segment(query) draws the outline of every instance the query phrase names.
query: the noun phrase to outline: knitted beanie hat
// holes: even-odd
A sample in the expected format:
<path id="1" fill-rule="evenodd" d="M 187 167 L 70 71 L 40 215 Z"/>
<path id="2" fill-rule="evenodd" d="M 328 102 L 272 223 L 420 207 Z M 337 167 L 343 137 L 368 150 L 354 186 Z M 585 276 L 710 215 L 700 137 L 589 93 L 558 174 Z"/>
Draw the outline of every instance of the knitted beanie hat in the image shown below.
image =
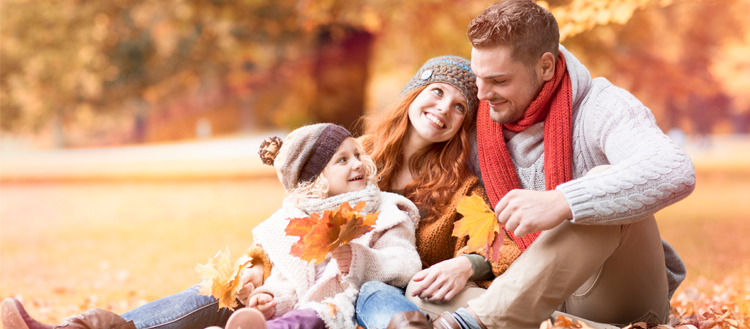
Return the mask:
<path id="1" fill-rule="evenodd" d="M 475 113 L 479 102 L 477 97 L 478 89 L 476 85 L 476 77 L 471 70 L 469 60 L 458 56 L 440 56 L 428 60 L 417 72 L 406 85 L 401 92 L 401 98 L 408 92 L 416 88 L 433 83 L 446 83 L 456 87 L 467 100 L 467 105 L 471 113 Z"/>
<path id="2" fill-rule="evenodd" d="M 264 140 L 260 147 L 259 154 L 263 163 L 274 166 L 281 182 L 287 191 L 293 191 L 299 183 L 313 181 L 323 170 L 343 141 L 352 135 L 343 126 L 327 123 L 304 126 L 293 131 L 288 135 L 284 143 L 277 136 Z"/>

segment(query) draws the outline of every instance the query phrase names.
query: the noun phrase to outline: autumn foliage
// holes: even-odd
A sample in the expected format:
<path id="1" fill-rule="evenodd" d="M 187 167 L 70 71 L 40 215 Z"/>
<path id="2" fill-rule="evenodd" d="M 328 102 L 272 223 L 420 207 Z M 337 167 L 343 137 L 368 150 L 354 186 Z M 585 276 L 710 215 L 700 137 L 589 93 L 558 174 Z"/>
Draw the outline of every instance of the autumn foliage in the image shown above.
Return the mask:
<path id="1" fill-rule="evenodd" d="M 379 213 L 363 215 L 359 213 L 367 204 L 363 201 L 358 203 L 352 208 L 347 201 L 334 210 L 327 210 L 321 215 L 314 213 L 309 217 L 291 219 L 285 231 L 287 235 L 300 237 L 299 241 L 292 246 L 291 254 L 308 262 L 315 260 L 316 264 L 322 262 L 328 253 L 341 246 L 371 231 L 377 219 Z"/>
<path id="2" fill-rule="evenodd" d="M 219 308 L 228 308 L 233 310 L 238 304 L 236 298 L 237 294 L 242 287 L 240 278 L 242 274 L 242 270 L 251 263 L 252 258 L 244 254 L 232 264 L 228 246 L 225 251 L 220 251 L 204 265 L 199 263 L 193 268 L 204 281 L 200 285 L 199 293 L 202 295 L 213 296 L 219 300 Z"/>
<path id="3" fill-rule="evenodd" d="M 496 218 L 494 213 L 480 196 L 473 194 L 470 196 L 465 196 L 460 199 L 457 205 L 457 211 L 464 217 L 454 223 L 453 236 L 460 237 L 469 236 L 467 247 L 469 252 L 481 251 L 487 260 L 496 263 L 499 256 L 499 250 L 503 243 L 504 237 L 500 229 L 500 225 Z"/>

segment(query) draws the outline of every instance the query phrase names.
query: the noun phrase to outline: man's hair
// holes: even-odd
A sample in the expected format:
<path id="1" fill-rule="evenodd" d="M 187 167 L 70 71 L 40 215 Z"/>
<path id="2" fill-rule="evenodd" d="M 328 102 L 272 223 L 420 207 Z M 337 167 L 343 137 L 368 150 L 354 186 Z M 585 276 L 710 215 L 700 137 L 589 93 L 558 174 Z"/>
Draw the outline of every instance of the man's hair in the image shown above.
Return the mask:
<path id="1" fill-rule="evenodd" d="M 514 60 L 520 61 L 528 66 L 534 65 L 545 52 L 550 52 L 556 59 L 558 54 L 559 32 L 557 21 L 551 13 L 531 0 L 505 0 L 492 4 L 469 24 L 467 34 L 473 47 L 479 49 L 485 49 L 500 46 L 509 46 Z"/>

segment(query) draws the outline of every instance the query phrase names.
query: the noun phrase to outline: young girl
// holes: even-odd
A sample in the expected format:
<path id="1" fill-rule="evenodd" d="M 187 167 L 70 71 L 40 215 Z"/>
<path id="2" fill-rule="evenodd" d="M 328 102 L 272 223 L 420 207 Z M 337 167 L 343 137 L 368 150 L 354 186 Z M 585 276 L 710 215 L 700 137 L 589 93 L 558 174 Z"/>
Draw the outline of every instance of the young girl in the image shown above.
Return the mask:
<path id="1" fill-rule="evenodd" d="M 226 328 L 284 328 L 293 326 L 299 328 L 354 328 L 354 305 L 361 283 L 373 280 L 385 282 L 398 286 L 405 286 L 413 274 L 421 270 L 421 263 L 415 248 L 415 228 L 419 219 L 418 211 L 411 201 L 401 196 L 380 191 L 375 183 L 375 165 L 344 127 L 331 124 L 317 124 L 300 128 L 292 132 L 278 149 L 275 143 L 266 144 L 260 152 L 266 163 L 273 164 L 281 181 L 288 193 L 280 210 L 253 229 L 254 243 L 262 247 L 273 267 L 263 284 L 251 292 L 245 308 L 234 313 L 228 321 Z M 300 239 L 284 233 L 290 218 L 299 218 L 337 208 L 346 201 L 352 206 L 361 201 L 367 202 L 363 213 L 380 213 L 373 231 L 338 248 L 321 263 L 307 262 L 290 254 L 291 246 Z"/>
<path id="2" fill-rule="evenodd" d="M 265 163 L 273 165 L 288 194 L 279 210 L 253 230 L 254 247 L 250 249 L 255 264 L 244 271 L 242 280 L 246 283 L 238 298 L 246 307 L 233 313 L 226 309 L 218 309 L 216 297 L 198 295 L 197 285 L 180 293 L 151 302 L 120 316 L 98 308 L 69 319 L 59 326 L 67 329 L 200 328 L 226 324 L 226 328 L 355 328 L 354 304 L 361 284 L 368 281 L 378 281 L 401 287 L 406 286 L 412 276 L 422 268 L 415 246 L 415 229 L 419 220 L 418 210 L 412 202 L 399 195 L 380 191 L 377 185 L 375 165 L 345 128 L 332 124 L 316 124 L 299 128 L 288 135 L 285 142 L 264 143 L 260 153 Z M 286 235 L 284 231 L 291 218 L 309 217 L 313 212 L 322 215 L 325 210 L 333 210 L 348 201 L 352 207 L 362 200 L 367 203 L 362 213 L 380 213 L 372 231 L 336 249 L 319 264 L 304 261 L 290 254 L 291 247 L 300 238 Z M 8 297 L 3 303 L 3 324 L 6 329 L 29 329 L 54 328 L 31 319 L 17 300 Z"/>

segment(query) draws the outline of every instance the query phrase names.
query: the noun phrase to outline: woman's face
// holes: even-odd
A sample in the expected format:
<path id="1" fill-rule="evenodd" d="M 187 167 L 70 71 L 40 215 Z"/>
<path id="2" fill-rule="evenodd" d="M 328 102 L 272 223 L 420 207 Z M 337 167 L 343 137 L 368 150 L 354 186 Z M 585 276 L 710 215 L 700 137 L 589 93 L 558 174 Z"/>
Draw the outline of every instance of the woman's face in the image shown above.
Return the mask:
<path id="1" fill-rule="evenodd" d="M 411 138 L 417 138 L 419 142 L 425 146 L 431 144 L 450 140 L 461 128 L 465 117 L 468 112 L 467 102 L 465 98 L 458 89 L 449 84 L 443 83 L 433 83 L 424 88 L 411 104 L 408 110 L 410 125 L 408 133 Z"/>

